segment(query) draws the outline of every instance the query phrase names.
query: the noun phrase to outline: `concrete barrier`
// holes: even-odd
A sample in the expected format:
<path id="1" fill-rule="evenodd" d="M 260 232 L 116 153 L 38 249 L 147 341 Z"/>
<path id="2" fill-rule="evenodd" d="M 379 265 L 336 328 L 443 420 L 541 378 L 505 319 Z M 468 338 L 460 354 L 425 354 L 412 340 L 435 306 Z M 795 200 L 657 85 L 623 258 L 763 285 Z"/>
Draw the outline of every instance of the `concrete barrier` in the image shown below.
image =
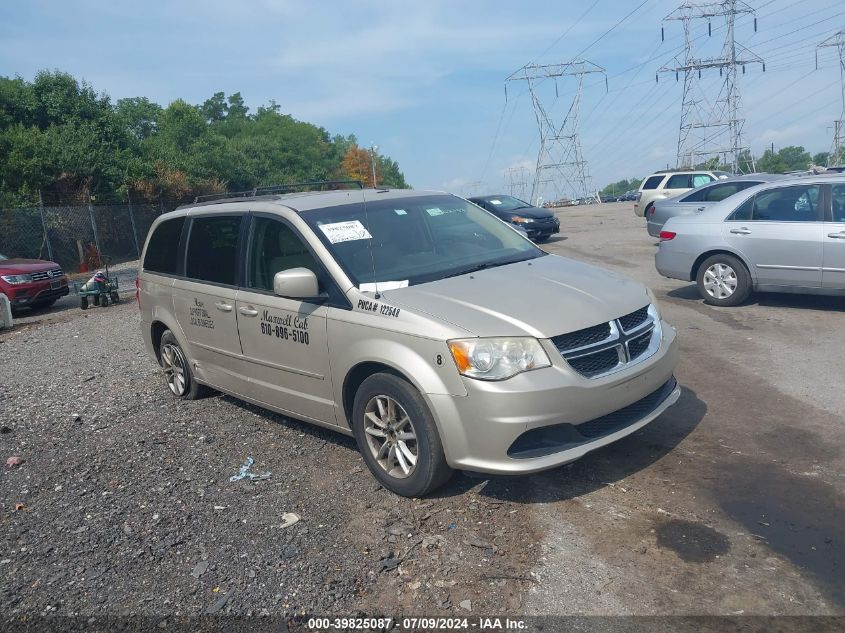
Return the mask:
<path id="1" fill-rule="evenodd" d="M 7 328 L 11 328 L 13 324 L 10 301 L 4 293 L 0 293 L 0 329 Z"/>

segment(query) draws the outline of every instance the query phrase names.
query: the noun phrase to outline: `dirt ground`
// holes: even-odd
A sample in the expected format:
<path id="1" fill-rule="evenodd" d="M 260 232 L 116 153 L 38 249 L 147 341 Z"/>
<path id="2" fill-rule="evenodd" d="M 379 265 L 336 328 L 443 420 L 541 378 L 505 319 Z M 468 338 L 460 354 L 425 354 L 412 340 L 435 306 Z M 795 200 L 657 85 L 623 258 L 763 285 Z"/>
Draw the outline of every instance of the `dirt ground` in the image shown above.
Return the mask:
<path id="1" fill-rule="evenodd" d="M 401 499 L 380 488 L 367 472 L 350 439 L 220 396 L 189 403 L 174 402 L 141 343 L 137 308 L 132 302 L 84 312 L 68 307 L 28 316 L 13 330 L 0 335 L 0 457 L 21 456 L 25 463 L 0 475 L 0 611 L 6 615 L 191 615 L 209 613 L 294 615 L 306 613 L 612 615 L 845 615 L 845 419 L 845 354 L 845 299 L 780 295 L 758 296 L 742 307 L 718 309 L 703 305 L 691 284 L 662 279 L 653 268 L 654 241 L 626 203 L 559 209 L 562 234 L 543 246 L 551 252 L 602 265 L 645 282 L 658 294 L 665 318 L 679 330 L 682 354 L 677 376 L 684 389 L 679 403 L 638 433 L 563 468 L 530 477 L 486 479 L 459 474 L 442 490 L 426 500 Z M 266 480 L 230 482 L 248 456 Z M 295 512 L 300 521 L 286 527 L 281 515 Z"/>

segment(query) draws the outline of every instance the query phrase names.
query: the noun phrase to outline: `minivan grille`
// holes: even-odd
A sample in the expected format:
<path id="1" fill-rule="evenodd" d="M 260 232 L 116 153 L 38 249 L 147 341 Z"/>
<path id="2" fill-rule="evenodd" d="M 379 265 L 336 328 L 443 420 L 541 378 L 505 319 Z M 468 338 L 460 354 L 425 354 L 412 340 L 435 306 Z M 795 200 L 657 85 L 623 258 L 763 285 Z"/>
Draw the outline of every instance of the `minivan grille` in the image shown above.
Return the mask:
<path id="1" fill-rule="evenodd" d="M 627 332 L 631 331 L 645 322 L 648 317 L 648 306 L 645 307 L 624 316 L 619 319 L 620 324 L 623 330 Z"/>
<path id="2" fill-rule="evenodd" d="M 554 337 L 551 340 L 568 364 L 577 372 L 586 378 L 595 378 L 606 375 L 629 365 L 646 359 L 656 352 L 660 336 L 656 315 L 650 309 L 650 305 L 611 321 Z"/>
<path id="3" fill-rule="evenodd" d="M 609 338 L 611 332 L 609 323 L 603 323 L 598 325 L 555 337 L 551 339 L 552 343 L 560 350 L 571 350 L 588 345 L 603 341 Z"/>

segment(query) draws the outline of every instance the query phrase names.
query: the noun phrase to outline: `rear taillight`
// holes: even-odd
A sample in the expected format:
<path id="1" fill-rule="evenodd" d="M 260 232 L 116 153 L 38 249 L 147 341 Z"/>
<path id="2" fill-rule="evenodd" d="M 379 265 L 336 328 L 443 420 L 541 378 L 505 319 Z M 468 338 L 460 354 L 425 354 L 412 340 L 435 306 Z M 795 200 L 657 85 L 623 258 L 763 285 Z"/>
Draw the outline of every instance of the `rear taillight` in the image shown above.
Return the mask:
<path id="1" fill-rule="evenodd" d="M 663 241 L 667 241 L 671 240 L 675 238 L 677 234 L 676 232 L 668 231 L 661 231 L 659 235 L 660 240 Z"/>
<path id="2" fill-rule="evenodd" d="M 139 277 L 135 277 L 135 286 L 136 290 L 135 294 L 136 300 L 138 302 L 139 310 L 141 306 L 140 295 L 141 283 Z"/>

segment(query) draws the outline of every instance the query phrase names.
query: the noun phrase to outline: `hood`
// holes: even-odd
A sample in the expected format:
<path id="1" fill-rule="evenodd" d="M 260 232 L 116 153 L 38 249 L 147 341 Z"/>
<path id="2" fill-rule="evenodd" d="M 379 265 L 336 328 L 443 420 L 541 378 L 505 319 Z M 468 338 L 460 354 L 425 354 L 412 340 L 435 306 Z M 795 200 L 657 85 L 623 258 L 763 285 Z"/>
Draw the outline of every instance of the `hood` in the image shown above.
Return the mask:
<path id="1" fill-rule="evenodd" d="M 553 254 L 528 261 L 511 264 L 456 277 L 385 292 L 384 296 L 394 305 L 437 318 L 483 337 L 528 335 L 540 338 L 548 338 L 606 322 L 634 311 L 648 304 L 649 300 L 645 286 L 609 271 Z"/>
<path id="2" fill-rule="evenodd" d="M 500 213 L 505 214 L 514 215 L 531 218 L 546 218 L 551 216 L 554 214 L 547 209 L 545 209 L 534 207 L 525 207 L 516 209 L 499 211 Z"/>
<path id="3" fill-rule="evenodd" d="M 60 267 L 58 264 L 44 260 L 15 258 L 13 259 L 0 260 L 0 269 L 5 274 L 26 274 L 43 271 L 52 270 Z"/>

